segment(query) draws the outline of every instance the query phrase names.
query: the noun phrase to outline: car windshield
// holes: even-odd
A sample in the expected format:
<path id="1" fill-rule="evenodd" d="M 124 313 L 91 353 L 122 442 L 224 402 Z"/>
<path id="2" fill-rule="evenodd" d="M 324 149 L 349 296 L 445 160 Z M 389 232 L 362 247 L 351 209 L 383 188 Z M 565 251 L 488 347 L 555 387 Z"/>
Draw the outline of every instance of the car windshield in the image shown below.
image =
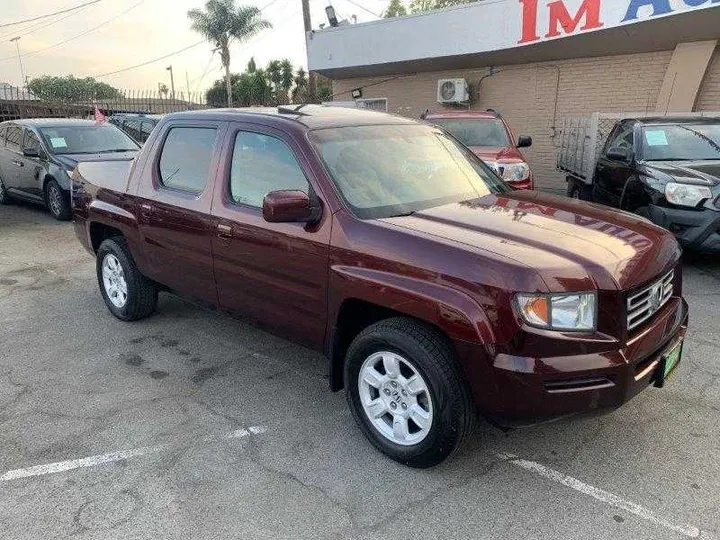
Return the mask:
<path id="1" fill-rule="evenodd" d="M 94 125 L 74 125 L 39 128 L 41 133 L 47 145 L 54 154 L 68 154 L 101 153 L 135 151 L 140 148 L 129 136 L 114 126 L 107 124 L 98 124 Z"/>
<path id="2" fill-rule="evenodd" d="M 381 218 L 408 214 L 435 206 L 481 197 L 491 193 L 507 192 L 511 189 L 476 157 L 437 128 L 424 125 L 376 125 L 321 129 L 311 132 L 310 137 L 321 156 L 337 188 L 354 213 L 361 219 Z"/>
<path id="3" fill-rule="evenodd" d="M 477 146 L 496 147 L 509 147 L 510 144 L 507 131 L 501 119 L 489 118 L 437 118 L 428 120 L 428 121 L 445 129 L 456 138 L 465 145 L 471 147 Z"/>
<path id="4" fill-rule="evenodd" d="M 642 128 L 642 155 L 645 160 L 653 161 L 672 160 L 720 160 L 720 123 L 700 123 L 696 124 L 656 125 L 647 125 Z"/>

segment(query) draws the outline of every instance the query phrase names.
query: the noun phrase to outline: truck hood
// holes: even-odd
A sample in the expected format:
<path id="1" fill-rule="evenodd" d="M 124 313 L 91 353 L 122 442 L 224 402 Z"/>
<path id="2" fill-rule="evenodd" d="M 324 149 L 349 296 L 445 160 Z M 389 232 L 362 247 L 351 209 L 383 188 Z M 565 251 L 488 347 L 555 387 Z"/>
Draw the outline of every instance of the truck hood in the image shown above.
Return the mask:
<path id="1" fill-rule="evenodd" d="M 681 255 L 678 244 L 670 233 L 637 216 L 586 202 L 529 191 L 519 191 L 501 195 L 488 195 L 480 198 L 419 211 L 411 215 L 388 218 L 381 221 L 422 234 L 464 245 L 466 250 L 489 251 L 509 258 L 537 271 L 550 291 L 591 290 L 627 290 L 649 281 L 675 265 Z"/>
<path id="2" fill-rule="evenodd" d="M 711 185 L 716 185 L 720 183 L 720 160 L 704 160 L 700 161 L 652 161 L 644 162 L 648 172 L 652 174 L 658 172 L 673 177 L 673 181 L 696 184 Z"/>
<path id="3" fill-rule="evenodd" d="M 73 168 L 80 162 L 114 161 L 131 161 L 137 153 L 136 151 L 131 151 L 129 152 L 95 153 L 66 154 L 54 155 L 54 157 L 60 164 L 69 169 Z"/>
<path id="4" fill-rule="evenodd" d="M 478 146 L 468 147 L 474 154 L 483 160 L 498 161 L 506 161 L 510 162 L 515 161 L 525 161 L 524 157 L 517 148 L 511 147 L 496 147 Z"/>

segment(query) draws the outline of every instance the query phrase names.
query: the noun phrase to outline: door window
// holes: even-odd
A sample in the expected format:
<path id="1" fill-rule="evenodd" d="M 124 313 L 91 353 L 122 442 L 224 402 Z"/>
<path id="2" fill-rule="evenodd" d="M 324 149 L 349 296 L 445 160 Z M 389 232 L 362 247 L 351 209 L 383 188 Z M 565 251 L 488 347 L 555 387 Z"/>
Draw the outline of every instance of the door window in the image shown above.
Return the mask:
<path id="1" fill-rule="evenodd" d="M 159 175 L 161 184 L 166 187 L 196 194 L 203 192 L 207 183 L 210 165 L 216 141 L 216 128 L 183 127 L 171 128 L 166 136 L 159 162 Z"/>
<path id="2" fill-rule="evenodd" d="M 630 123 L 621 124 L 610 139 L 606 148 L 606 152 L 612 148 L 619 148 L 627 150 L 631 153 L 633 152 L 634 130 L 634 125 Z"/>
<path id="3" fill-rule="evenodd" d="M 255 207 L 262 207 L 265 195 L 271 191 L 284 190 L 299 190 L 307 193 L 309 189 L 308 182 L 292 151 L 286 143 L 276 137 L 252 132 L 239 132 L 235 139 L 230 176 L 230 194 L 234 202 Z"/>
<path id="4" fill-rule="evenodd" d="M 39 140 L 35 134 L 31 131 L 26 129 L 25 132 L 25 136 L 22 149 L 30 148 L 34 149 L 38 151 L 40 150 L 40 144 Z"/>
<path id="5" fill-rule="evenodd" d="M 22 134 L 22 127 L 15 125 L 9 125 L 7 133 L 7 147 L 11 149 L 19 152 L 21 150 Z"/>
<path id="6" fill-rule="evenodd" d="M 0 147 L 4 147 L 5 145 L 7 126 L 1 125 L 0 128 Z"/>

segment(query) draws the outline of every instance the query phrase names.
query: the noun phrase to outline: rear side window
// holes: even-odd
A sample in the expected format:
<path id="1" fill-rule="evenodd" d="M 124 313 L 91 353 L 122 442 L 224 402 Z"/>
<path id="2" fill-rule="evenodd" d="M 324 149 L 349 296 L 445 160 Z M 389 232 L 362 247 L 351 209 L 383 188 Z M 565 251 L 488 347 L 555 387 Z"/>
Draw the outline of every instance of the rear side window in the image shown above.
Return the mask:
<path id="1" fill-rule="evenodd" d="M 291 149 L 282 141 L 275 137 L 257 133 L 247 132 L 239 132 L 236 136 L 230 176 L 230 193 L 233 200 L 238 203 L 256 207 L 262 207 L 264 198 L 267 193 L 278 190 L 299 190 L 307 193 L 309 188 L 307 180 Z"/>
<path id="2" fill-rule="evenodd" d="M 4 147 L 5 145 L 7 126 L 0 125 L 0 147 Z"/>
<path id="3" fill-rule="evenodd" d="M 8 127 L 7 138 L 7 147 L 19 151 L 21 146 L 22 136 L 22 128 L 16 125 L 11 125 Z"/>
<path id="4" fill-rule="evenodd" d="M 216 128 L 177 127 L 170 129 L 166 137 L 160 157 L 159 168 L 160 182 L 166 187 L 196 194 L 202 193 L 207 183 L 210 165 L 216 141 Z"/>

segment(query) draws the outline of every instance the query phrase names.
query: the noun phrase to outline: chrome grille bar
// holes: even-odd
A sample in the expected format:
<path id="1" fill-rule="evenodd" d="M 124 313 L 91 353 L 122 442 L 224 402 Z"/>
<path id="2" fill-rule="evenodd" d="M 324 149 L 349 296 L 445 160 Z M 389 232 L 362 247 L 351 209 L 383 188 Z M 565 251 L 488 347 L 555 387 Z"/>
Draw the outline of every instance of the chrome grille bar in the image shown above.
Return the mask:
<path id="1" fill-rule="evenodd" d="M 653 316 L 672 296 L 674 271 L 672 270 L 662 277 L 640 291 L 629 296 L 627 300 L 627 326 L 628 330 L 632 330 Z"/>

